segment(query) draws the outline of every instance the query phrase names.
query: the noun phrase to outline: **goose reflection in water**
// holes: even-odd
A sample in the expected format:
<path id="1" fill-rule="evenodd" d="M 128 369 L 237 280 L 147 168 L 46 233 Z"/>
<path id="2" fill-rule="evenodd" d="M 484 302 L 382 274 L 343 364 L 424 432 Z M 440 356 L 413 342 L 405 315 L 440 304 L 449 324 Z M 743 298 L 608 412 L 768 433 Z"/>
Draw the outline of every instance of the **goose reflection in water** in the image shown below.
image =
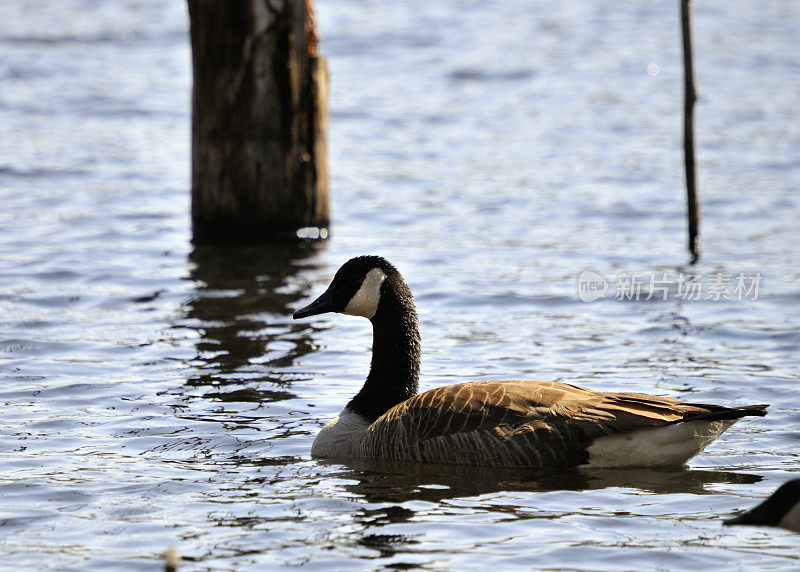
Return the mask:
<path id="1" fill-rule="evenodd" d="M 348 491 L 362 496 L 369 502 L 402 502 L 414 500 L 437 502 L 442 500 L 483 495 L 507 491 L 536 492 L 598 490 L 608 488 L 628 488 L 656 494 L 714 494 L 709 485 L 730 484 L 751 484 L 761 481 L 762 477 L 754 474 L 720 471 L 696 470 L 684 467 L 666 468 L 635 468 L 577 469 L 557 471 L 544 471 L 427 464 L 410 462 L 392 462 L 372 460 L 353 460 L 345 462 L 319 461 L 322 465 L 343 466 L 343 470 L 326 475 L 331 478 L 356 480 L 356 483 L 343 485 Z"/>

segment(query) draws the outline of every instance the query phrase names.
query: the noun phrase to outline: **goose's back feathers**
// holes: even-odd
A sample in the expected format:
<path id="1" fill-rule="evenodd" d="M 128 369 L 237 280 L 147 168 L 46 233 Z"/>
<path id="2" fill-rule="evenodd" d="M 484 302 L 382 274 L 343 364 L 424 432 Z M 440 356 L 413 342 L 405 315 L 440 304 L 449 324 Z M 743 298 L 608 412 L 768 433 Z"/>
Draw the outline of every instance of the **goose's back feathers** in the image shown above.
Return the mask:
<path id="1" fill-rule="evenodd" d="M 736 408 L 688 404 L 671 398 L 635 393 L 603 393 L 564 383 L 512 380 L 472 382 L 437 388 L 415 396 L 392 408 L 370 425 L 365 435 L 363 456 L 385 459 L 508 467 L 559 467 L 583 465 L 621 465 L 631 459 L 631 449 L 654 449 L 640 451 L 643 456 L 655 456 L 650 462 L 641 460 L 632 464 L 682 464 L 743 415 L 765 415 L 764 407 Z M 648 430 L 680 423 L 684 428 L 656 434 Z M 679 445 L 674 455 L 664 455 L 663 446 L 677 441 Z M 615 445 L 620 438 L 625 441 L 621 453 Z"/>

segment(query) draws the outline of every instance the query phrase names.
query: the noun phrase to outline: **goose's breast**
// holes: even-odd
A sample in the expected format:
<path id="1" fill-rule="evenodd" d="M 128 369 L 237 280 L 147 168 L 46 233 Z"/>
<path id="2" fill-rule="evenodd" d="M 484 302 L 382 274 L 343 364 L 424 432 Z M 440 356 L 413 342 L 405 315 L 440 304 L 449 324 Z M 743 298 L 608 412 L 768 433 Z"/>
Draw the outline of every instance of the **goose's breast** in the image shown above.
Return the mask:
<path id="1" fill-rule="evenodd" d="M 312 456 L 324 458 L 354 458 L 363 456 L 364 433 L 369 426 L 369 420 L 346 408 L 325 425 L 314 440 L 311 451 Z"/>

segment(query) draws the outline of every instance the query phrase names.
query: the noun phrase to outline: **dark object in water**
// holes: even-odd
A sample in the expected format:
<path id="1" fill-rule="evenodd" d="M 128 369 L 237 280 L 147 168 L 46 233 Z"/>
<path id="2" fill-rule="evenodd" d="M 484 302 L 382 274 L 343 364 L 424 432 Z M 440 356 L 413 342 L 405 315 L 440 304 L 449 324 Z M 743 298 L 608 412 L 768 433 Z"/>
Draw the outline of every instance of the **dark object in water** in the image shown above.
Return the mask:
<path id="1" fill-rule="evenodd" d="M 780 527 L 800 533 L 800 479 L 793 479 L 780 486 L 771 496 L 755 507 L 738 516 L 724 521 L 724 525 L 763 525 Z"/>

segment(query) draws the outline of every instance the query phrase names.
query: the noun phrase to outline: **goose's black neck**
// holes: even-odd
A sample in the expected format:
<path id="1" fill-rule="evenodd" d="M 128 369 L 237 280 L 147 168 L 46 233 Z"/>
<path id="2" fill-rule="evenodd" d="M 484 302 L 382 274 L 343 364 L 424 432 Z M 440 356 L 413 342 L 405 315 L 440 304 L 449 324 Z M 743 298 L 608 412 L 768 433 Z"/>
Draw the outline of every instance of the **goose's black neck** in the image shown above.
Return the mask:
<path id="1" fill-rule="evenodd" d="M 373 327 L 373 345 L 370 372 L 362 388 L 356 396 L 348 403 L 347 407 L 372 422 L 394 406 L 416 395 L 418 387 L 420 356 L 420 339 L 417 314 L 410 290 L 398 273 L 387 277 L 382 286 L 380 300 L 375 316 L 371 320 Z"/>

